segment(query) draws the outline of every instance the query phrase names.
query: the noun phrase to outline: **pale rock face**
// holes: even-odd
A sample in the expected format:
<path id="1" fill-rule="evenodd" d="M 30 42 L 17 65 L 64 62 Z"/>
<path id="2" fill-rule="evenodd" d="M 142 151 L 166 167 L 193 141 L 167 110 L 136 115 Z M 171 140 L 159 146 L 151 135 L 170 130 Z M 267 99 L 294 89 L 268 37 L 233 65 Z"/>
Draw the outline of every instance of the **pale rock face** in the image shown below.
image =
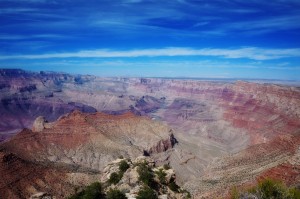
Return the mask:
<path id="1" fill-rule="evenodd" d="M 46 117 L 40 116 L 37 118 L 36 119 L 33 124 L 32 131 L 35 132 L 40 132 L 45 129 L 45 126 L 44 125 L 46 121 L 45 118 Z"/>
<path id="2" fill-rule="evenodd" d="M 107 163 L 112 161 L 121 156 L 134 159 L 139 156 L 145 153 L 150 154 L 156 154 L 161 153 L 170 149 L 176 144 L 172 129 L 166 125 L 157 121 L 153 121 L 149 118 L 136 116 L 130 113 L 116 116 L 101 113 L 89 114 L 85 114 L 78 111 L 75 111 L 70 114 L 66 115 L 55 122 L 51 123 L 46 123 L 43 117 L 38 117 L 33 128 L 34 131 L 26 130 L 19 134 L 9 142 L 4 144 L 10 151 L 21 154 L 32 160 L 44 161 L 46 159 L 55 163 L 63 163 L 69 165 L 75 165 L 96 170 L 102 170 Z M 22 137 L 22 144 L 12 144 Z"/>
<path id="3" fill-rule="evenodd" d="M 176 175 L 172 169 L 165 170 L 161 167 L 155 167 L 155 161 L 150 157 L 140 156 L 135 159 L 131 161 L 127 159 L 119 159 L 115 161 L 109 162 L 105 168 L 104 168 L 102 173 L 101 182 L 104 183 L 108 180 L 110 175 L 114 172 L 120 172 L 118 171 L 120 161 L 126 161 L 130 166 L 126 172 L 123 175 L 122 179 L 115 185 L 110 185 L 104 189 L 106 190 L 113 189 L 117 189 L 122 191 L 126 193 L 127 198 L 131 198 L 133 199 L 137 197 L 139 191 L 144 187 L 143 183 L 139 179 L 139 175 L 137 171 L 139 164 L 146 164 L 152 169 L 154 177 L 154 181 L 161 187 L 161 190 L 157 192 L 159 198 L 176 199 L 181 199 L 186 198 L 184 194 L 172 192 L 166 185 L 161 184 L 155 171 L 162 169 L 167 174 L 166 179 L 167 185 L 172 180 L 176 179 Z"/>
<path id="4" fill-rule="evenodd" d="M 38 192 L 40 193 L 37 193 L 31 196 L 30 199 L 56 199 L 56 197 L 52 197 L 52 196 L 48 194 L 43 192 Z"/>
<path id="5" fill-rule="evenodd" d="M 41 132 L 45 129 L 51 128 L 53 125 L 53 123 L 49 123 L 45 118 L 46 117 L 40 116 L 36 118 L 33 124 L 32 129 L 33 132 Z"/>

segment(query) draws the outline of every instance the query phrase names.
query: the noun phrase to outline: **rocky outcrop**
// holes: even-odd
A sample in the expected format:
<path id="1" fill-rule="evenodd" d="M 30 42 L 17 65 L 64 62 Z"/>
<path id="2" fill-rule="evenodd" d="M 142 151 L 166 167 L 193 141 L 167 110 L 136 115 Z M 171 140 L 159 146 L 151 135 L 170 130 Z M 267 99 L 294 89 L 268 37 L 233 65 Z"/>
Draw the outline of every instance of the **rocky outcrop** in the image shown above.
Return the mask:
<path id="1" fill-rule="evenodd" d="M 188 192 L 179 187 L 178 188 L 178 192 L 170 189 L 169 186 L 171 183 L 175 183 L 176 179 L 176 175 L 173 169 L 169 168 L 165 169 L 165 168 L 161 166 L 159 167 L 155 165 L 155 160 L 150 157 L 140 156 L 133 160 L 127 159 L 117 159 L 107 164 L 103 170 L 102 174 L 101 181 L 104 186 L 104 193 L 112 189 L 117 189 L 125 193 L 126 193 L 127 198 L 135 199 L 137 196 L 139 191 L 146 185 L 141 181 L 139 172 L 138 171 L 140 166 L 143 165 L 147 167 L 152 176 L 152 187 L 150 187 L 159 198 L 178 199 L 188 199 Z M 109 179 L 113 173 L 119 173 L 119 166 L 121 162 L 125 162 L 128 164 L 128 168 L 121 176 L 120 180 L 114 184 L 109 183 Z M 158 173 L 164 174 L 164 177 L 160 176 L 165 181 L 162 183 L 159 177 Z"/>
<path id="2" fill-rule="evenodd" d="M 172 148 L 176 140 L 169 127 L 158 122 L 144 117 L 139 117 L 129 113 L 115 116 L 102 113 L 86 114 L 76 111 L 62 117 L 57 121 L 47 125 L 41 116 L 35 122 L 34 130 L 24 130 L 8 142 L 4 143 L 0 146 L 3 150 L 17 154 L 24 158 L 33 161 L 49 161 L 55 163 L 61 163 L 99 170 L 110 161 L 114 160 L 121 155 L 128 158 L 135 158 L 143 154 L 149 149 L 149 154 L 160 153 Z"/>
<path id="3" fill-rule="evenodd" d="M 173 148 L 176 143 L 178 143 L 178 142 L 174 136 L 172 132 L 172 130 L 168 133 L 170 133 L 169 136 L 166 140 L 160 140 L 156 145 L 145 151 L 146 153 L 146 154 L 150 155 L 154 153 L 159 153 L 167 151 L 169 149 Z"/>
<path id="4" fill-rule="evenodd" d="M 35 198 L 40 198 L 43 196 L 55 196 L 56 199 L 62 199 L 71 194 L 73 190 L 85 185 L 91 183 L 95 181 L 99 178 L 99 175 L 88 172 L 80 172 L 76 171 L 70 167 L 62 167 L 60 168 L 49 165 L 34 163 L 23 159 L 12 153 L 0 152 L 0 172 L 1 176 L 0 187 L 0 194 L 1 198 L 12 198 L 16 199 Z M 76 179 L 75 176 L 79 176 Z"/>
<path id="5" fill-rule="evenodd" d="M 31 195 L 29 199 L 55 199 L 55 197 L 53 197 L 49 194 L 44 192 L 41 192 L 34 194 L 32 196 Z"/>
<path id="6" fill-rule="evenodd" d="M 33 132 L 40 132 L 47 128 L 51 128 L 53 125 L 53 124 L 48 122 L 45 118 L 46 117 L 40 116 L 38 117 L 37 117 L 33 124 L 32 129 Z"/>

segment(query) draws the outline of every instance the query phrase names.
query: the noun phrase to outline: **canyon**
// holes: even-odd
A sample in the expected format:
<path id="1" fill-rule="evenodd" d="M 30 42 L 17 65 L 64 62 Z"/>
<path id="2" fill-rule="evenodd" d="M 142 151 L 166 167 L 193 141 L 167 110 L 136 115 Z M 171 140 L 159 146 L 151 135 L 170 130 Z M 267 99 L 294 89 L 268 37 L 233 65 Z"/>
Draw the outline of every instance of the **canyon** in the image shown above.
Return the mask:
<path id="1" fill-rule="evenodd" d="M 1 182 L 0 193 L 7 198 L 26 198 L 37 192 L 46 192 L 59 198 L 63 198 L 72 193 L 74 187 L 86 185 L 97 179 L 107 164 L 121 156 L 134 159 L 142 155 L 151 157 L 157 165 L 170 164 L 176 173 L 176 182 L 191 193 L 196 198 L 212 198 L 216 196 L 228 196 L 231 186 L 248 186 L 268 176 L 280 179 L 292 186 L 299 186 L 300 152 L 300 87 L 280 84 L 240 81 L 151 78 L 106 78 L 87 75 L 73 75 L 61 73 L 45 72 L 36 73 L 15 69 L 0 69 L 0 155 L 0 173 L 6 180 Z"/>

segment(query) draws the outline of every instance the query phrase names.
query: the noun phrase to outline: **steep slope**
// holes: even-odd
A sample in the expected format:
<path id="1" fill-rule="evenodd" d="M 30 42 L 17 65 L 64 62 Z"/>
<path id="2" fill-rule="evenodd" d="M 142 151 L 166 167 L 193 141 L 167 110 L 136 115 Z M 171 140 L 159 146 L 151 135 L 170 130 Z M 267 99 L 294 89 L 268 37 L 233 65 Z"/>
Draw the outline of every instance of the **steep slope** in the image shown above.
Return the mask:
<path id="1" fill-rule="evenodd" d="M 62 198 L 73 193 L 73 190 L 77 188 L 85 185 L 95 181 L 99 178 L 100 174 L 94 174 L 88 171 L 82 172 L 67 167 L 63 168 L 58 168 L 51 165 L 43 165 L 30 162 L 26 160 L 22 159 L 17 156 L 13 154 L 4 152 L 0 152 L 0 171 L 1 175 L 0 188 L 0 199 L 12 198 L 16 199 L 19 198 L 23 199 L 28 198 L 32 195 L 42 192 L 55 196 L 58 198 Z"/>
<path id="2" fill-rule="evenodd" d="M 299 186 L 299 179 L 300 153 L 299 149 L 300 143 L 300 133 L 299 131 L 291 135 L 283 135 L 276 138 L 269 142 L 253 146 L 250 147 L 238 153 L 231 156 L 227 156 L 218 159 L 211 163 L 207 168 L 204 175 L 199 179 L 187 183 L 187 186 L 194 190 L 195 197 L 205 197 L 210 198 L 221 194 L 226 197 L 226 191 L 229 191 L 232 186 L 245 186 L 256 183 L 256 180 L 263 178 L 270 177 L 281 180 L 287 184 Z M 278 171 L 283 171 L 284 168 L 284 172 L 278 174 Z"/>
<path id="3" fill-rule="evenodd" d="M 157 154 L 169 150 L 176 144 L 176 140 L 173 135 L 171 129 L 167 126 L 160 123 L 144 117 L 138 117 L 131 113 L 115 116 L 102 113 L 87 114 L 75 111 L 71 113 L 63 116 L 53 123 L 47 123 L 43 117 L 38 117 L 34 123 L 33 130 L 25 129 L 20 133 L 8 141 L 4 142 L 0 145 L 1 162 L 0 163 L 0 174 L 4 180 L 1 181 L 0 188 L 0 195 L 6 198 L 27 198 L 31 195 L 38 192 L 45 192 L 58 198 L 62 198 L 74 192 L 74 189 L 90 183 L 94 181 L 100 180 L 99 172 L 110 162 L 121 156 L 134 159 L 139 156 Z"/>
<path id="4" fill-rule="evenodd" d="M 57 164 L 62 163 L 99 170 L 108 162 L 113 160 L 121 155 L 125 157 L 132 158 L 145 154 L 149 155 L 157 153 L 163 152 L 173 147 L 176 142 L 171 129 L 167 126 L 143 117 L 138 117 L 130 113 L 114 116 L 101 113 L 89 114 L 85 114 L 78 111 L 72 113 L 62 117 L 57 121 L 49 124 L 38 118 L 33 130 L 26 129 L 11 139 L 11 140 L 0 145 L 0 149 L 16 154 L 25 159 L 33 161 L 49 161 Z"/>

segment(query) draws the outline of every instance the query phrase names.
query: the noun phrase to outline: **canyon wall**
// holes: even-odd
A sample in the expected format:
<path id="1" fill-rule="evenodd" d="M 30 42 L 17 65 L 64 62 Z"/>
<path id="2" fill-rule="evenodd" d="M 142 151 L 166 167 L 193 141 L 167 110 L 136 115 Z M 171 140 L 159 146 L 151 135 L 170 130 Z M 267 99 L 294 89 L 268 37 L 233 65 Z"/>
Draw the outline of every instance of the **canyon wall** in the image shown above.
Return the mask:
<path id="1" fill-rule="evenodd" d="M 19 70 L 0 70 L 0 120 L 0 139 L 6 140 L 1 146 L 5 152 L 16 154 L 21 158 L 34 162 L 46 161 L 52 163 L 59 163 L 97 170 L 101 170 L 105 163 L 121 155 L 128 157 L 135 157 L 142 154 L 153 156 L 157 164 L 170 163 L 177 174 L 177 182 L 201 197 L 217 194 L 219 190 L 226 189 L 224 182 L 233 185 L 253 182 L 263 176 L 272 175 L 283 167 L 288 169 L 293 162 L 293 168 L 299 166 L 299 162 L 295 161 L 297 152 L 300 123 L 300 88 L 296 87 L 266 83 L 217 80 L 213 81 L 154 78 L 105 78 L 44 72 L 32 73 Z M 31 128 L 34 123 L 34 130 L 24 130 L 15 137 L 11 137 L 23 128 Z M 226 176 L 224 170 L 231 175 Z M 286 150 L 284 146 L 293 150 Z"/>

